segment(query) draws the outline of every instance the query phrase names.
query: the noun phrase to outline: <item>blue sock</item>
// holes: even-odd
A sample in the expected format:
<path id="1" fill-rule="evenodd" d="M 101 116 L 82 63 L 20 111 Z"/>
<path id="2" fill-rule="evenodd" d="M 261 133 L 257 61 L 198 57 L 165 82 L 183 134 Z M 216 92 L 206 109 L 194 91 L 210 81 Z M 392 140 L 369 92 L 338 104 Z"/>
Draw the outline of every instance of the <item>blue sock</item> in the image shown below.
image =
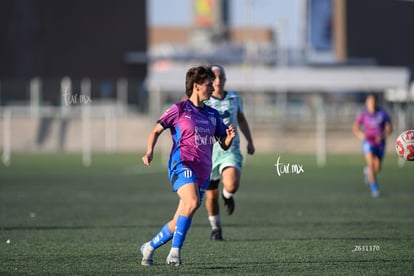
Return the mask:
<path id="1" fill-rule="evenodd" d="M 182 247 L 187 233 L 190 228 L 192 220 L 191 218 L 179 215 L 177 219 L 177 221 L 176 225 L 172 242 L 172 247 L 175 248 L 180 248 Z"/>
<path id="2" fill-rule="evenodd" d="M 166 243 L 173 237 L 173 233 L 169 230 L 168 225 L 168 223 L 164 225 L 164 226 L 158 234 L 150 241 L 150 245 L 155 249 L 161 246 Z"/>
<path id="3" fill-rule="evenodd" d="M 372 191 L 378 191 L 379 190 L 378 186 L 376 182 L 372 182 L 370 186 Z"/>

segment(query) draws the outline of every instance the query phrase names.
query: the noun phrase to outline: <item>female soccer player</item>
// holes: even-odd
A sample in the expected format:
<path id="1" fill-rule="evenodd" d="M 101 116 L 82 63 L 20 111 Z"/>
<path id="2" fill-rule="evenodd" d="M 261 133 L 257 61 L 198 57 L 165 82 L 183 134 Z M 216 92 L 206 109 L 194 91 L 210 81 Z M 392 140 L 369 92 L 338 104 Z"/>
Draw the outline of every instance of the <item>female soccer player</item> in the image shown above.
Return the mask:
<path id="1" fill-rule="evenodd" d="M 213 166 L 210 184 L 206 192 L 206 207 L 210 224 L 212 228 L 212 232 L 210 236 L 210 240 L 223 240 L 219 212 L 219 193 L 218 189 L 220 178 L 222 178 L 223 188 L 221 195 L 224 200 L 226 210 L 229 215 L 233 213 L 235 206 L 233 195 L 238 190 L 240 183 L 240 179 L 243 157 L 240 151 L 240 138 L 237 134 L 229 150 L 224 151 L 216 144 L 213 149 Z M 226 80 L 226 76 L 224 68 L 218 65 L 213 65 L 211 68 L 216 76 L 213 83 L 214 89 L 212 96 L 206 103 L 208 105 L 218 110 L 223 120 L 226 125 L 233 125 L 237 130 L 238 126 L 247 140 L 247 154 L 254 154 L 255 149 L 247 120 L 244 115 L 243 110 L 242 100 L 237 92 L 224 90 Z"/>
<path id="2" fill-rule="evenodd" d="M 141 264 L 145 266 L 153 265 L 153 251 L 172 239 L 172 246 L 166 260 L 167 264 L 178 266 L 181 262 L 181 249 L 191 224 L 192 218 L 199 206 L 209 182 L 212 165 L 212 148 L 217 138 L 223 149 L 228 149 L 236 135 L 236 129 L 232 126 L 227 127 L 223 122 L 218 112 L 214 109 L 205 105 L 202 101 L 209 100 L 213 90 L 212 82 L 215 76 L 209 68 L 201 66 L 188 69 L 186 76 L 186 90 L 187 100 L 172 105 L 160 118 L 149 136 L 147 150 L 142 159 L 144 164 L 149 166 L 153 158 L 153 151 L 159 136 L 165 129 L 170 128 L 173 142 L 168 168 L 169 178 L 172 185 L 179 198 L 179 202 L 174 216 L 152 239 L 141 246 L 142 259 Z"/>
<path id="3" fill-rule="evenodd" d="M 377 99 L 376 95 L 371 93 L 367 95 L 365 102 L 366 108 L 358 114 L 353 125 L 353 132 L 362 142 L 362 146 L 367 166 L 364 169 L 364 173 L 370 185 L 371 190 L 371 194 L 374 198 L 379 196 L 379 190 L 376 176 L 380 169 L 385 150 L 386 138 L 392 133 L 392 125 L 390 117 L 386 111 L 378 106 L 377 105 Z"/>

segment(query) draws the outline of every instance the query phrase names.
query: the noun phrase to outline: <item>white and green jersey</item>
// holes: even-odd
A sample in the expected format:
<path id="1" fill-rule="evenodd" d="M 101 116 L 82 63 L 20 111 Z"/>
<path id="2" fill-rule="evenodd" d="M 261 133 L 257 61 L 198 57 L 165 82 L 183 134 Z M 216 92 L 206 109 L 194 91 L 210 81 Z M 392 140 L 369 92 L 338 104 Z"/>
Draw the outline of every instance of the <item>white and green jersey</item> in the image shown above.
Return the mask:
<path id="1" fill-rule="evenodd" d="M 233 140 L 232 144 L 228 151 L 239 150 L 240 144 L 240 137 L 238 131 L 238 113 L 243 113 L 243 105 L 242 100 L 237 91 L 226 91 L 224 99 L 219 99 L 212 96 L 205 103 L 209 106 L 215 108 L 220 114 L 224 122 L 227 126 L 232 125 L 236 128 L 237 132 L 236 136 Z M 215 143 L 214 148 L 219 147 L 219 145 Z"/>

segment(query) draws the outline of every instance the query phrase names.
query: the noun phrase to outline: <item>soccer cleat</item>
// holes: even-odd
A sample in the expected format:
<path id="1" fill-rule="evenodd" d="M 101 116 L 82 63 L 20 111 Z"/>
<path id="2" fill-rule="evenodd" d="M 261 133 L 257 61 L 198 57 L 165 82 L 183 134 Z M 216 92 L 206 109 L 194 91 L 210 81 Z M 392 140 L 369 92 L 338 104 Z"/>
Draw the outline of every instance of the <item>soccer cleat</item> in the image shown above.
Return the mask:
<path id="1" fill-rule="evenodd" d="M 211 234 L 210 239 L 212 241 L 223 241 L 221 228 L 217 228 L 219 229 L 214 229 Z"/>
<path id="2" fill-rule="evenodd" d="M 177 266 L 181 265 L 181 256 L 179 249 L 178 251 L 174 251 L 172 249 L 166 259 L 166 263 L 169 265 Z"/>
<path id="3" fill-rule="evenodd" d="M 142 245 L 140 250 L 143 256 L 141 263 L 142 266 L 149 266 L 153 265 L 153 257 L 154 249 L 150 246 L 149 242 L 147 242 Z"/>
<path id="4" fill-rule="evenodd" d="M 226 199 L 222 193 L 222 197 L 224 200 L 224 205 L 226 209 L 227 214 L 230 215 L 234 212 L 235 207 L 235 203 L 233 197 L 227 198 Z"/>
<path id="5" fill-rule="evenodd" d="M 371 196 L 375 198 L 378 197 L 379 197 L 380 193 L 378 186 L 376 184 L 372 184 L 371 186 L 370 184 L 371 190 Z"/>
<path id="6" fill-rule="evenodd" d="M 371 196 L 374 198 L 379 197 L 380 193 L 378 189 L 372 189 L 371 192 Z"/>

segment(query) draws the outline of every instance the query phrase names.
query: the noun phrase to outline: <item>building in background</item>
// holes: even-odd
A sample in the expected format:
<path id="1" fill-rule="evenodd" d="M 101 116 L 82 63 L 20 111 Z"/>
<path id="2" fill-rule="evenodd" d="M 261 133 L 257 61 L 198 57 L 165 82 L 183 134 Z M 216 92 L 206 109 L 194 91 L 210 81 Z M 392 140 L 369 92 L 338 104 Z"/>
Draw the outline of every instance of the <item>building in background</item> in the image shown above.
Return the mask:
<path id="1" fill-rule="evenodd" d="M 164 61 L 175 62 L 185 62 L 194 61 L 202 63 L 239 64 L 253 63 L 274 65 L 276 63 L 275 44 L 276 39 L 274 30 L 271 28 L 259 27 L 239 27 L 231 26 L 229 18 L 229 13 L 231 8 L 229 0 L 198 0 L 194 1 L 190 1 L 192 14 L 191 26 L 150 26 L 149 31 L 149 49 L 148 53 L 140 53 L 138 52 L 130 53 L 127 57 L 128 62 L 135 63 Z"/>
<path id="2" fill-rule="evenodd" d="M 304 65 L 364 65 L 405 66 L 412 67 L 414 56 L 414 38 L 411 34 L 411 29 L 414 23 L 414 1 L 388 0 L 302 0 L 298 6 L 298 17 L 285 19 L 285 24 L 301 26 L 298 31 L 301 43 L 295 48 L 286 48 L 280 41 L 288 29 L 282 23 L 273 28 L 232 26 L 229 17 L 229 12 L 232 8 L 229 0 L 198 0 L 191 1 L 193 14 L 192 25 L 184 27 L 168 26 L 150 26 L 149 35 L 149 44 L 150 52 L 147 61 L 163 59 L 170 57 L 172 61 L 199 60 L 210 60 L 216 57 L 216 62 L 260 65 L 264 63 L 268 65 L 287 65 L 291 66 Z M 219 53 L 224 50 L 229 60 L 220 57 Z M 241 6 L 249 3 L 241 2 Z"/>
<path id="3" fill-rule="evenodd" d="M 193 0 L 193 24 L 192 29 L 191 42 L 196 45 L 227 42 L 229 39 L 229 2 L 226 0 L 218 0 L 214 1 L 208 0 Z"/>
<path id="4" fill-rule="evenodd" d="M 414 1 L 390 0 L 348 0 L 346 2 L 345 19 L 346 17 L 345 34 L 346 56 L 349 58 L 358 58 L 373 59 L 376 65 L 391 66 L 408 66 L 414 69 L 414 37 L 413 33 L 414 19 Z"/>
<path id="5" fill-rule="evenodd" d="M 0 59 L 1 101 L 2 105 L 18 101 L 29 101 L 29 83 L 31 79 L 36 78 L 41 81 L 41 100 L 43 104 L 59 105 L 62 100 L 60 84 L 63 77 L 68 77 L 71 83 L 71 93 L 80 93 L 80 81 L 88 77 L 91 81 L 91 89 L 92 97 L 97 99 L 104 98 L 111 99 L 116 97 L 117 89 L 117 80 L 121 78 L 128 80 L 127 95 L 126 99 L 129 103 L 138 104 L 140 89 L 147 74 L 147 64 L 128 64 L 124 62 L 124 56 L 129 50 L 146 51 L 147 45 L 146 1 L 125 0 L 121 2 L 112 0 L 108 1 L 99 1 L 95 0 L 81 1 L 65 0 L 59 1 L 47 0 L 37 1 L 5 0 L 0 2 Z"/>
<path id="6" fill-rule="evenodd" d="M 147 121 L 156 118 L 169 104 L 182 98 L 184 86 L 183 78 L 190 65 L 209 63 L 220 63 L 226 67 L 229 87 L 243 94 L 245 110 L 252 122 L 252 127 L 262 151 L 281 150 L 314 151 L 317 144 L 319 160 L 323 163 L 327 137 L 339 134 L 345 153 L 353 147 L 349 127 L 362 103 L 360 96 L 367 91 L 402 91 L 401 104 L 393 106 L 399 122 L 396 126 L 404 128 L 413 122 L 411 108 L 406 96 L 409 78 L 408 68 L 413 68 L 413 50 L 410 14 L 414 14 L 414 2 L 394 0 L 300 0 L 298 17 L 288 18 L 303 23 L 298 31 L 302 38 L 302 45 L 297 49 L 285 48 L 288 44 L 280 43 L 292 21 L 274 28 L 256 28 L 253 24 L 240 28 L 230 25 L 228 0 L 201 0 L 189 1 L 193 6 L 192 25 L 181 28 L 166 26 L 147 26 L 147 1 L 126 0 L 122 2 L 89 0 L 60 1 L 44 0 L 40 1 L 6 0 L 0 2 L 0 33 L 2 40 L 0 47 L 0 126 L 4 135 L 0 137 L 0 144 L 6 145 L 4 152 L 31 150 L 83 150 L 87 165 L 91 151 L 136 150 L 137 139 L 148 126 Z M 88 84 L 91 102 L 65 108 L 64 92 L 75 96 L 83 93 Z M 315 138 L 299 149 L 303 135 Z M 239 1 L 248 5 L 253 1 Z"/>
<path id="7" fill-rule="evenodd" d="M 388 0 L 307 0 L 306 41 L 307 58 L 310 63 L 359 64 L 385 66 L 406 66 L 413 69 L 414 63 L 414 37 L 411 32 L 414 25 L 414 1 Z"/>

